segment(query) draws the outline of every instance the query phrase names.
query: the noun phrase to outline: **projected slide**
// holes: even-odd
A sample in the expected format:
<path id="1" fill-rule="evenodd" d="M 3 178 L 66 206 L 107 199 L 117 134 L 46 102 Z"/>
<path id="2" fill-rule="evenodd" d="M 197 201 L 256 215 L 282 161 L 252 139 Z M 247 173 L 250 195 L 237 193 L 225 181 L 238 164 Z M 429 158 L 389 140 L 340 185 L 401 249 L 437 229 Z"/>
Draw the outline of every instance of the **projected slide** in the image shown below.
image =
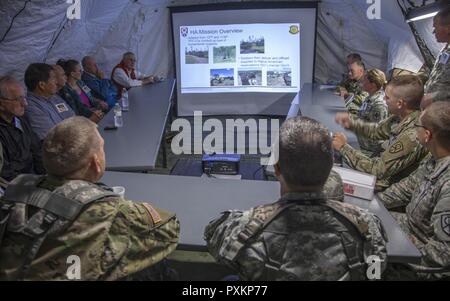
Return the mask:
<path id="1" fill-rule="evenodd" d="M 246 24 L 194 26 L 180 26 L 180 54 L 181 76 L 181 94 L 196 93 L 262 92 L 284 93 L 298 92 L 300 84 L 300 37 L 301 31 L 300 24 Z"/>

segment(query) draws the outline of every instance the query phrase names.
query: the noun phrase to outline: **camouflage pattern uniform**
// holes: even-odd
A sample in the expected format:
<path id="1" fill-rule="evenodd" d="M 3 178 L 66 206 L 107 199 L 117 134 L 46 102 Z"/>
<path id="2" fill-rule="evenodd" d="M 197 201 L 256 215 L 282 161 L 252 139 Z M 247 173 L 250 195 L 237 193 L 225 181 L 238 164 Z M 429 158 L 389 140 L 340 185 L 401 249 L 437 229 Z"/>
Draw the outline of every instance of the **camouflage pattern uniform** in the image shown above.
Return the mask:
<path id="1" fill-rule="evenodd" d="M 416 139 L 416 131 L 414 125 L 417 122 L 420 115 L 420 111 L 414 111 L 407 116 L 398 124 L 398 116 L 391 116 L 380 123 L 368 123 L 354 118 L 350 115 L 350 129 L 358 135 L 375 140 L 387 140 L 385 150 L 379 157 L 373 158 L 369 158 L 360 151 L 354 149 L 348 144 L 344 145 L 340 151 L 344 162 L 352 168 L 356 170 L 377 176 L 376 190 L 381 191 L 411 174 L 419 165 L 422 159 L 426 156 L 428 152 Z"/>
<path id="2" fill-rule="evenodd" d="M 346 79 L 341 83 L 339 88 L 345 88 L 350 95 L 353 95 L 353 100 L 350 102 L 345 104 L 348 110 L 350 114 L 357 114 L 363 102 L 369 95 L 367 92 L 363 91 L 361 85 L 358 81 L 350 79 Z"/>
<path id="3" fill-rule="evenodd" d="M 323 192 L 328 200 L 329 199 L 343 202 L 345 197 L 344 192 L 344 186 L 343 181 L 340 175 L 336 171 L 332 170 L 331 170 L 330 174 L 324 186 L 323 191 Z"/>
<path id="4" fill-rule="evenodd" d="M 209 251 L 217 261 L 230 267 L 237 272 L 242 280 L 353 280 L 361 280 L 366 278 L 366 257 L 370 255 L 378 255 L 382 261 L 383 271 L 386 258 L 385 236 L 378 218 L 363 209 L 344 203 L 327 200 L 322 193 L 287 193 L 276 203 L 253 208 L 247 211 L 227 211 L 219 218 L 211 222 L 205 229 L 205 237 Z"/>
<path id="5" fill-rule="evenodd" d="M 33 206 L 18 201 L 12 203 L 11 213 L 4 237 L 0 244 L 0 280 L 68 280 L 66 273 L 71 264 L 66 262 L 71 255 L 79 256 L 81 265 L 81 280 L 114 280 L 126 277 L 154 265 L 162 260 L 176 248 L 179 234 L 179 223 L 174 214 L 167 211 L 155 208 L 146 203 L 135 203 L 118 196 L 105 187 L 87 182 L 76 180 L 68 181 L 45 177 L 26 175 L 17 177 L 8 188 L 4 197 L 0 202 L 2 207 L 11 202 L 7 197 L 8 190 L 15 189 L 31 201 Z M 48 216 L 54 216 L 52 212 L 33 205 L 42 203 L 41 193 L 53 191 L 52 195 L 83 203 L 88 198 L 101 197 L 82 209 L 75 219 L 71 220 L 60 217 L 51 225 L 44 239 L 26 273 L 21 270 L 31 243 L 36 242 L 30 233 L 39 233 L 44 226 Z"/>
<path id="6" fill-rule="evenodd" d="M 409 234 L 415 244 L 422 253 L 422 259 L 421 266 L 429 268 L 450 268 L 450 156 L 436 160 L 429 156 L 413 174 L 390 187 L 384 192 L 377 195 L 387 208 L 392 208 L 407 205 L 406 210 L 406 214 L 392 214 L 396 219 L 404 231 Z M 442 276 L 450 276 L 450 269 L 447 274 L 440 273 L 419 275 L 429 278 L 438 278 Z M 416 269 L 421 270 L 419 265 Z"/>
<path id="7" fill-rule="evenodd" d="M 428 81 L 425 86 L 425 94 L 431 94 L 433 102 L 440 101 L 450 101 L 450 52 L 449 43 L 440 53 L 432 70 Z"/>
<path id="8" fill-rule="evenodd" d="M 360 109 L 355 117 L 367 122 L 374 122 L 378 123 L 388 117 L 388 111 L 387 106 L 384 99 L 385 95 L 385 91 L 381 89 L 371 96 L 367 97 L 362 104 Z M 357 135 L 358 142 L 360 146 L 362 153 L 369 157 L 379 156 L 383 151 L 382 145 L 383 141 L 377 140 L 372 140 L 365 137 L 361 135 Z"/>

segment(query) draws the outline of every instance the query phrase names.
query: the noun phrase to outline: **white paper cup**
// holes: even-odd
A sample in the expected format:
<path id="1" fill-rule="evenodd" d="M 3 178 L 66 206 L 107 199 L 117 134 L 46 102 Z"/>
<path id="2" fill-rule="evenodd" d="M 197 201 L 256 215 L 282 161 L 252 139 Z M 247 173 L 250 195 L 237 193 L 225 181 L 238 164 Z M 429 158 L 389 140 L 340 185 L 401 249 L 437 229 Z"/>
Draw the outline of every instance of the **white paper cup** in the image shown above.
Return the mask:
<path id="1" fill-rule="evenodd" d="M 112 188 L 114 193 L 118 194 L 119 195 L 124 198 L 125 194 L 125 188 L 121 186 L 115 186 L 113 187 Z"/>

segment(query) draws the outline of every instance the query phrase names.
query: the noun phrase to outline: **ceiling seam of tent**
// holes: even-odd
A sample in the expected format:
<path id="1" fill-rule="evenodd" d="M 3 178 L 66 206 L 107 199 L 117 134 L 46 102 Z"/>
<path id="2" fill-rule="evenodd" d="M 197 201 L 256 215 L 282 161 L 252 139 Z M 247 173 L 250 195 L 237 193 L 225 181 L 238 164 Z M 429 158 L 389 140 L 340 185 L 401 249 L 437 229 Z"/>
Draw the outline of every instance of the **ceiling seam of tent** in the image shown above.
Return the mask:
<path id="1" fill-rule="evenodd" d="M 3 36 L 0 40 L 0 44 L 1 43 L 6 39 L 6 37 L 10 31 L 16 18 L 24 11 L 27 5 L 27 4 L 31 2 L 31 0 L 26 0 L 28 1 L 25 1 L 24 5 L 21 10 L 18 11 L 18 13 L 16 13 L 12 19 L 9 26 L 5 32 Z"/>
<path id="2" fill-rule="evenodd" d="M 47 60 L 50 52 L 52 50 L 59 37 L 61 33 L 64 29 L 66 25 L 69 21 L 66 17 L 65 14 L 62 21 L 60 24 L 59 28 L 55 31 L 53 36 L 46 51 L 44 58 L 44 64 Z"/>

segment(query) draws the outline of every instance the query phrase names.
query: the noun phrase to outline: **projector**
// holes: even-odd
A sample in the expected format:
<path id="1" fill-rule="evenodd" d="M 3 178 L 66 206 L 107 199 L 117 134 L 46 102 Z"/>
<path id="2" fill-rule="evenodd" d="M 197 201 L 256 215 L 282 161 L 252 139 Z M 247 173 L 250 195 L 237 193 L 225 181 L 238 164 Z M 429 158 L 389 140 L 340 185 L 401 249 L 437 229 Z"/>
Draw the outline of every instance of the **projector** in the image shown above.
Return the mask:
<path id="1" fill-rule="evenodd" d="M 229 175 L 237 175 L 239 172 L 239 166 L 241 155 L 231 155 L 223 154 L 221 155 L 203 155 L 202 162 L 202 168 L 204 173 L 208 175 L 210 174 Z"/>

